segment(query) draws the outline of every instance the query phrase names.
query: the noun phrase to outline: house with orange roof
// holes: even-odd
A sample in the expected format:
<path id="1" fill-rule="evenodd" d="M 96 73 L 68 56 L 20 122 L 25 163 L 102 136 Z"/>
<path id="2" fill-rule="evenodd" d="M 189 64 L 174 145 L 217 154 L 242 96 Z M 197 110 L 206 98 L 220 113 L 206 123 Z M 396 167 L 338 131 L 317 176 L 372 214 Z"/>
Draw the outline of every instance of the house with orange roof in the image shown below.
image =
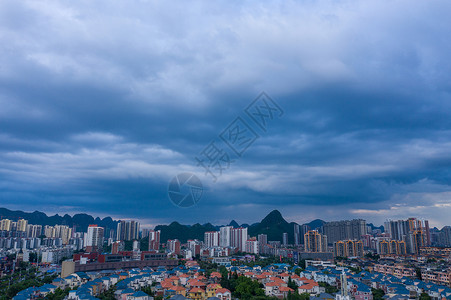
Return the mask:
<path id="1" fill-rule="evenodd" d="M 185 266 L 188 268 L 198 266 L 198 262 L 194 260 L 192 261 L 186 261 Z"/>
<path id="2" fill-rule="evenodd" d="M 216 281 L 217 280 L 221 279 L 222 277 L 221 273 L 217 272 L 212 272 L 210 275 L 210 279 L 212 279 Z"/>
<path id="3" fill-rule="evenodd" d="M 206 290 L 207 297 L 215 297 L 216 293 L 216 291 L 223 287 L 219 284 L 217 283 L 214 283 L 207 285 Z"/>
<path id="4" fill-rule="evenodd" d="M 316 295 L 320 293 L 320 289 L 318 283 L 314 282 L 308 282 L 310 283 L 305 283 L 305 284 L 298 287 L 298 293 L 300 294 L 304 293 L 308 293 L 312 295 Z"/>
<path id="5" fill-rule="evenodd" d="M 268 296 L 272 296 L 278 294 L 278 289 L 279 291 L 280 285 L 278 283 L 271 281 L 273 282 L 268 282 L 264 285 L 265 287 L 265 295 Z"/>
<path id="6" fill-rule="evenodd" d="M 186 289 L 184 287 L 180 286 L 176 286 L 172 289 L 174 290 L 176 295 L 181 295 L 185 297 L 186 297 Z"/>
<path id="7" fill-rule="evenodd" d="M 285 282 L 288 282 L 290 276 L 289 274 L 285 272 L 286 273 L 282 273 L 277 276 Z"/>
<path id="8" fill-rule="evenodd" d="M 188 287 L 193 287 L 193 283 L 194 284 L 198 282 L 198 280 L 194 278 L 190 279 L 189 279 L 186 284 Z"/>
<path id="9" fill-rule="evenodd" d="M 287 282 L 286 282 L 283 280 L 277 277 L 271 277 L 267 279 L 270 282 L 275 282 L 279 285 L 282 286 L 287 286 Z"/>
<path id="10" fill-rule="evenodd" d="M 245 277 L 252 278 L 255 276 L 255 273 L 253 272 L 248 271 L 250 272 L 245 272 L 244 275 Z"/>
<path id="11" fill-rule="evenodd" d="M 293 281 L 299 286 L 314 282 L 315 282 L 315 281 L 311 279 L 307 279 L 306 277 L 302 277 L 298 278 L 292 278 Z"/>
<path id="12" fill-rule="evenodd" d="M 285 287 L 283 286 L 279 288 L 279 293 L 280 293 L 278 297 L 287 298 L 287 297 L 290 292 L 293 293 L 294 291 L 294 290 L 288 287 Z"/>
<path id="13" fill-rule="evenodd" d="M 191 299 L 200 300 L 206 299 L 205 298 L 205 291 L 203 289 L 194 287 L 190 290 L 189 291 L 187 297 Z"/>
<path id="14" fill-rule="evenodd" d="M 190 276 L 186 274 L 183 274 L 179 276 L 179 278 L 180 284 L 184 286 L 187 285 L 188 281 L 190 278 Z"/>
<path id="15" fill-rule="evenodd" d="M 167 279 L 166 279 L 162 281 L 161 284 L 162 288 L 164 289 L 168 289 L 173 287 L 174 285 L 172 281 Z"/>
<path id="16" fill-rule="evenodd" d="M 207 284 L 201 281 L 198 281 L 194 283 L 193 282 L 191 286 L 194 287 L 205 289 L 207 285 Z"/>
<path id="17" fill-rule="evenodd" d="M 221 288 L 216 291 L 216 297 L 222 300 L 231 300 L 231 293 L 228 289 L 224 288 Z"/>
<path id="18" fill-rule="evenodd" d="M 173 276 L 169 277 L 170 280 L 174 282 L 178 282 L 179 281 L 179 277 L 177 276 Z"/>

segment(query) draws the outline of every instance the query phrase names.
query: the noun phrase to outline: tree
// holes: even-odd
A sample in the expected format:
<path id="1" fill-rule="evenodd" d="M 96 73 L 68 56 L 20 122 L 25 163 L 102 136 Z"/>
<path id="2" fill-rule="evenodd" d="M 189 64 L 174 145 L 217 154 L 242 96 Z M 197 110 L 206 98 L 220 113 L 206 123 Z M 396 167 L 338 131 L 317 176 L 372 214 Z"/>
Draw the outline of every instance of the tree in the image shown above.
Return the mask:
<path id="1" fill-rule="evenodd" d="M 69 294 L 70 288 L 67 288 L 63 290 L 61 288 L 57 288 L 53 293 L 47 295 L 46 298 L 46 299 L 53 300 L 63 300 Z"/>
<path id="2" fill-rule="evenodd" d="M 419 296 L 419 300 L 431 300 L 432 298 L 426 293 L 421 293 L 420 298 Z"/>
<path id="3" fill-rule="evenodd" d="M 373 260 L 378 260 L 380 259 L 380 255 L 369 252 L 366 255 L 365 253 L 365 257 L 366 257 Z"/>
<path id="4" fill-rule="evenodd" d="M 372 288 L 372 290 L 373 300 L 382 300 L 384 295 L 385 295 L 385 292 L 381 289 L 376 289 Z"/>
<path id="5" fill-rule="evenodd" d="M 292 289 L 296 291 L 298 289 L 298 285 L 291 279 L 291 275 L 288 280 L 287 286 Z"/>
<path id="6" fill-rule="evenodd" d="M 240 276 L 240 277 L 236 279 L 236 286 L 233 292 L 234 296 L 240 299 L 247 300 L 254 299 L 255 296 L 259 297 L 260 296 L 264 296 L 264 292 L 261 285 L 256 281 L 253 281 L 252 279 L 242 276 Z"/>
<path id="7" fill-rule="evenodd" d="M 416 277 L 417 279 L 422 280 L 421 269 L 417 267 L 416 269 L 415 267 Z"/>
<path id="8" fill-rule="evenodd" d="M 104 300 L 116 300 L 114 293 L 116 290 L 116 285 L 112 286 L 106 291 L 99 295 L 98 298 Z"/>
<path id="9" fill-rule="evenodd" d="M 319 282 L 319 286 L 324 287 L 326 292 L 326 293 L 333 294 L 338 292 L 338 289 L 336 287 L 332 286 L 329 284 L 325 282 Z"/>
<path id="10" fill-rule="evenodd" d="M 29 253 L 29 261 L 32 262 L 36 262 L 37 264 L 38 260 L 38 256 L 37 253 L 33 252 Z"/>
<path id="11" fill-rule="evenodd" d="M 360 273 L 362 270 L 360 267 L 349 267 L 350 270 L 356 274 Z"/>
<path id="12" fill-rule="evenodd" d="M 301 259 L 298 264 L 302 269 L 305 269 L 306 267 L 306 263 L 305 259 Z"/>

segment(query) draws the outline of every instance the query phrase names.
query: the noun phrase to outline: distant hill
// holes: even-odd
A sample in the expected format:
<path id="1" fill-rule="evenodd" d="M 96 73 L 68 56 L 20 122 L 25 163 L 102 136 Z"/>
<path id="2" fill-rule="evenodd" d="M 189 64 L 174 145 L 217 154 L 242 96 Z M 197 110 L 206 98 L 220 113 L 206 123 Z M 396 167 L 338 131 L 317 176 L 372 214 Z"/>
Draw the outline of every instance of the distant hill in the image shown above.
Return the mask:
<path id="1" fill-rule="evenodd" d="M 232 220 L 228 225 L 228 226 L 232 226 L 234 228 L 238 228 L 241 226 L 234 220 Z"/>
<path id="2" fill-rule="evenodd" d="M 373 223 L 368 223 L 367 226 L 370 226 L 372 230 L 377 229 L 381 230 L 381 232 L 384 232 L 384 226 L 382 225 L 378 227 L 372 224 Z"/>
<path id="3" fill-rule="evenodd" d="M 322 220 L 318 219 L 316 219 L 304 225 L 308 225 L 312 231 L 313 230 L 318 229 L 323 226 L 326 222 Z"/>
<path id="4" fill-rule="evenodd" d="M 290 223 L 286 221 L 278 210 L 273 210 L 259 223 L 255 223 L 251 225 L 245 224 L 239 225 L 234 219 L 227 225 L 235 228 L 242 227 L 247 227 L 249 236 L 256 236 L 259 234 L 268 234 L 268 241 L 282 241 L 284 232 L 288 233 L 288 243 L 294 243 L 294 222 Z M 204 240 L 204 232 L 219 230 L 219 226 L 215 226 L 209 223 L 202 225 L 198 224 L 192 225 L 183 225 L 177 222 L 173 222 L 169 225 L 160 225 L 156 226 L 155 230 L 161 230 L 161 241 L 164 242 L 170 239 L 178 239 L 183 243 L 190 239 L 195 239 Z M 313 225 L 323 223 L 325 222 L 320 220 L 315 220 Z"/>
<path id="5" fill-rule="evenodd" d="M 282 217 L 281 213 L 277 210 L 273 210 L 259 223 L 253 224 L 248 228 L 248 232 L 250 236 L 256 236 L 259 234 L 267 234 L 268 241 L 282 241 L 283 237 L 283 233 L 288 233 L 288 242 L 293 244 L 294 240 L 294 227 L 293 225 L 297 223 L 289 223 Z"/>
<path id="6" fill-rule="evenodd" d="M 159 225 L 155 227 L 155 230 L 161 230 L 160 239 L 162 243 L 166 242 L 169 239 L 177 239 L 184 243 L 189 239 L 195 239 L 204 240 L 204 233 L 210 231 L 217 231 L 218 228 L 209 223 L 203 225 L 199 224 L 189 225 L 182 225 L 177 222 L 173 222 L 169 225 Z"/>
<path id="7" fill-rule="evenodd" d="M 88 226 L 91 224 L 96 224 L 100 226 L 104 227 L 108 229 L 116 229 L 118 221 L 114 221 L 111 217 L 106 217 L 102 219 L 98 218 L 94 218 L 93 216 L 86 214 L 76 214 L 72 217 L 66 213 L 63 217 L 57 214 L 52 216 L 47 216 L 44 212 L 35 211 L 31 213 L 20 211 L 15 211 L 4 208 L 0 208 L 0 216 L 4 219 L 10 219 L 16 221 L 21 218 L 28 220 L 29 224 L 44 225 L 42 226 L 48 225 L 52 226 L 57 225 L 66 225 L 71 227 L 76 226 L 77 231 L 86 231 Z"/>
<path id="8" fill-rule="evenodd" d="M 71 227 L 75 225 L 78 231 L 86 231 L 89 224 L 95 224 L 104 227 L 108 230 L 116 230 L 118 221 L 108 217 L 102 219 L 91 216 L 87 214 L 76 214 L 72 217 L 67 214 L 63 216 L 58 215 L 48 216 L 44 213 L 37 211 L 31 213 L 20 211 L 14 211 L 4 208 L 0 208 L 0 216 L 16 221 L 20 218 L 27 219 L 30 224 L 45 225 L 67 225 Z M 268 234 L 268 241 L 282 241 L 284 232 L 288 233 L 288 243 L 294 243 L 294 222 L 287 222 L 278 210 L 273 210 L 260 222 L 255 223 L 251 225 L 245 224 L 239 225 L 234 219 L 227 225 L 235 228 L 242 227 L 247 227 L 249 236 L 256 236 L 259 234 Z M 205 224 L 183 225 L 177 222 L 173 222 L 168 225 L 157 225 L 154 230 L 161 230 L 161 234 L 160 238 L 161 242 L 165 242 L 169 239 L 179 239 L 183 244 L 189 239 L 196 239 L 203 240 L 205 231 L 218 231 L 221 226 L 216 226 L 209 223 Z M 311 222 L 306 224 L 312 229 L 318 229 L 326 222 L 317 218 Z"/>

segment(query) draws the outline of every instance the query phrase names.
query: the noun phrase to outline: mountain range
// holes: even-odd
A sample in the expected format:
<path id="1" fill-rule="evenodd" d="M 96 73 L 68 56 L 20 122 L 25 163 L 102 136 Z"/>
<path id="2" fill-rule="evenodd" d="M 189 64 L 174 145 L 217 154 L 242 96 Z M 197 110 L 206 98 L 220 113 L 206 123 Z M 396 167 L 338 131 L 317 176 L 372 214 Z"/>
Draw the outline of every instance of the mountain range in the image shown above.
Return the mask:
<path id="1" fill-rule="evenodd" d="M 118 221 L 114 221 L 111 217 L 106 217 L 102 219 L 98 218 L 99 217 L 95 218 L 90 215 L 82 213 L 71 216 L 67 214 L 61 216 L 57 214 L 52 216 L 47 216 L 44 212 L 35 211 L 31 213 L 20 211 L 15 211 L 4 208 L 0 208 L 0 215 L 2 219 L 10 219 L 16 221 L 19 219 L 27 219 L 29 224 L 41 225 L 45 226 L 46 225 L 54 226 L 55 225 L 66 225 L 71 227 L 75 226 L 77 231 L 86 231 L 89 224 L 96 224 L 103 227 L 107 229 L 116 229 Z"/>
<path id="2" fill-rule="evenodd" d="M 227 225 L 236 228 L 241 227 L 248 228 L 248 234 L 251 236 L 256 236 L 259 234 L 267 234 L 268 241 L 282 241 L 283 233 L 288 233 L 288 243 L 294 243 L 294 226 L 295 222 L 290 223 L 286 221 L 278 210 L 273 210 L 260 222 L 252 224 L 253 225 L 243 224 L 239 225 L 234 219 Z M 176 221 L 168 225 L 160 225 L 156 226 L 155 230 L 161 230 L 160 240 L 163 241 L 170 239 L 179 239 L 182 243 L 190 239 L 195 239 L 204 240 L 204 233 L 210 231 L 218 231 L 221 226 L 216 226 L 209 223 L 202 225 L 198 223 L 193 225 L 182 225 Z M 307 224 L 311 229 L 317 229 L 323 225 L 325 221 L 317 219 Z"/>
<path id="3" fill-rule="evenodd" d="M 76 214 L 73 216 L 66 214 L 62 216 L 58 215 L 48 216 L 45 213 L 37 211 L 31 213 L 20 211 L 14 211 L 4 208 L 0 208 L 0 217 L 7 218 L 16 221 L 21 218 L 28 220 L 29 224 L 46 225 L 67 225 L 71 227 L 75 226 L 77 231 L 86 231 L 89 224 L 95 224 L 104 227 L 108 230 L 116 230 L 119 220 L 114 220 L 110 217 L 106 217 L 102 219 L 86 214 Z M 269 241 L 282 241 L 283 233 L 288 233 L 288 243 L 294 243 L 294 226 L 295 222 L 287 222 L 278 210 L 273 210 L 260 222 L 251 225 L 245 224 L 238 224 L 234 219 L 227 225 L 235 228 L 242 227 L 248 228 L 248 233 L 251 237 L 260 234 L 267 234 Z M 186 242 L 189 239 L 196 239 L 203 240 L 205 232 L 212 231 L 218 231 L 221 226 L 217 226 L 210 223 L 205 224 L 183 225 L 177 222 L 173 222 L 168 225 L 157 225 L 154 230 L 161 230 L 160 240 L 165 241 L 169 239 L 178 239 L 182 242 Z M 325 221 L 317 219 L 303 225 L 307 225 L 312 229 L 317 229 L 324 225 Z M 376 228 L 371 224 L 371 227 Z"/>

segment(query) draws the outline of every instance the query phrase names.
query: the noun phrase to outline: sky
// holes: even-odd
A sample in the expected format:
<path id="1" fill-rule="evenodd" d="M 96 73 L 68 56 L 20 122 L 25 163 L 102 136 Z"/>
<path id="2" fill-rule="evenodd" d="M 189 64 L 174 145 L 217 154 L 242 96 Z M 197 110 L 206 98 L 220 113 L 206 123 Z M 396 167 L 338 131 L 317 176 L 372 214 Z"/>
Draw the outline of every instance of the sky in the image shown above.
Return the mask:
<path id="1" fill-rule="evenodd" d="M 413 217 L 429 219 L 432 226 L 451 225 L 451 41 L 449 37 L 451 1 L 376 0 L 288 1 L 192 1 L 129 1 L 5 1 L 0 1 L 0 207 L 28 211 L 40 210 L 49 214 L 86 213 L 123 219 L 139 219 L 144 227 L 172 222 L 226 224 L 232 219 L 249 224 L 259 221 L 273 209 L 278 209 L 287 220 L 302 223 L 318 218 L 328 221 L 361 218 L 379 225 L 386 220 Z M 202 182 L 203 196 L 193 207 L 179 208 L 168 198 L 168 185 L 174 176 L 186 172 L 193 174 Z M 212 144 L 223 154 L 222 169 L 215 180 L 197 160 L 207 153 Z M 238 157 L 224 141 L 232 128 L 254 134 L 237 140 L 246 147 Z M 247 107 L 264 109 L 262 99 L 281 110 L 266 110 L 264 131 L 246 112 Z M 257 98 L 264 91 L 269 98 Z"/>

